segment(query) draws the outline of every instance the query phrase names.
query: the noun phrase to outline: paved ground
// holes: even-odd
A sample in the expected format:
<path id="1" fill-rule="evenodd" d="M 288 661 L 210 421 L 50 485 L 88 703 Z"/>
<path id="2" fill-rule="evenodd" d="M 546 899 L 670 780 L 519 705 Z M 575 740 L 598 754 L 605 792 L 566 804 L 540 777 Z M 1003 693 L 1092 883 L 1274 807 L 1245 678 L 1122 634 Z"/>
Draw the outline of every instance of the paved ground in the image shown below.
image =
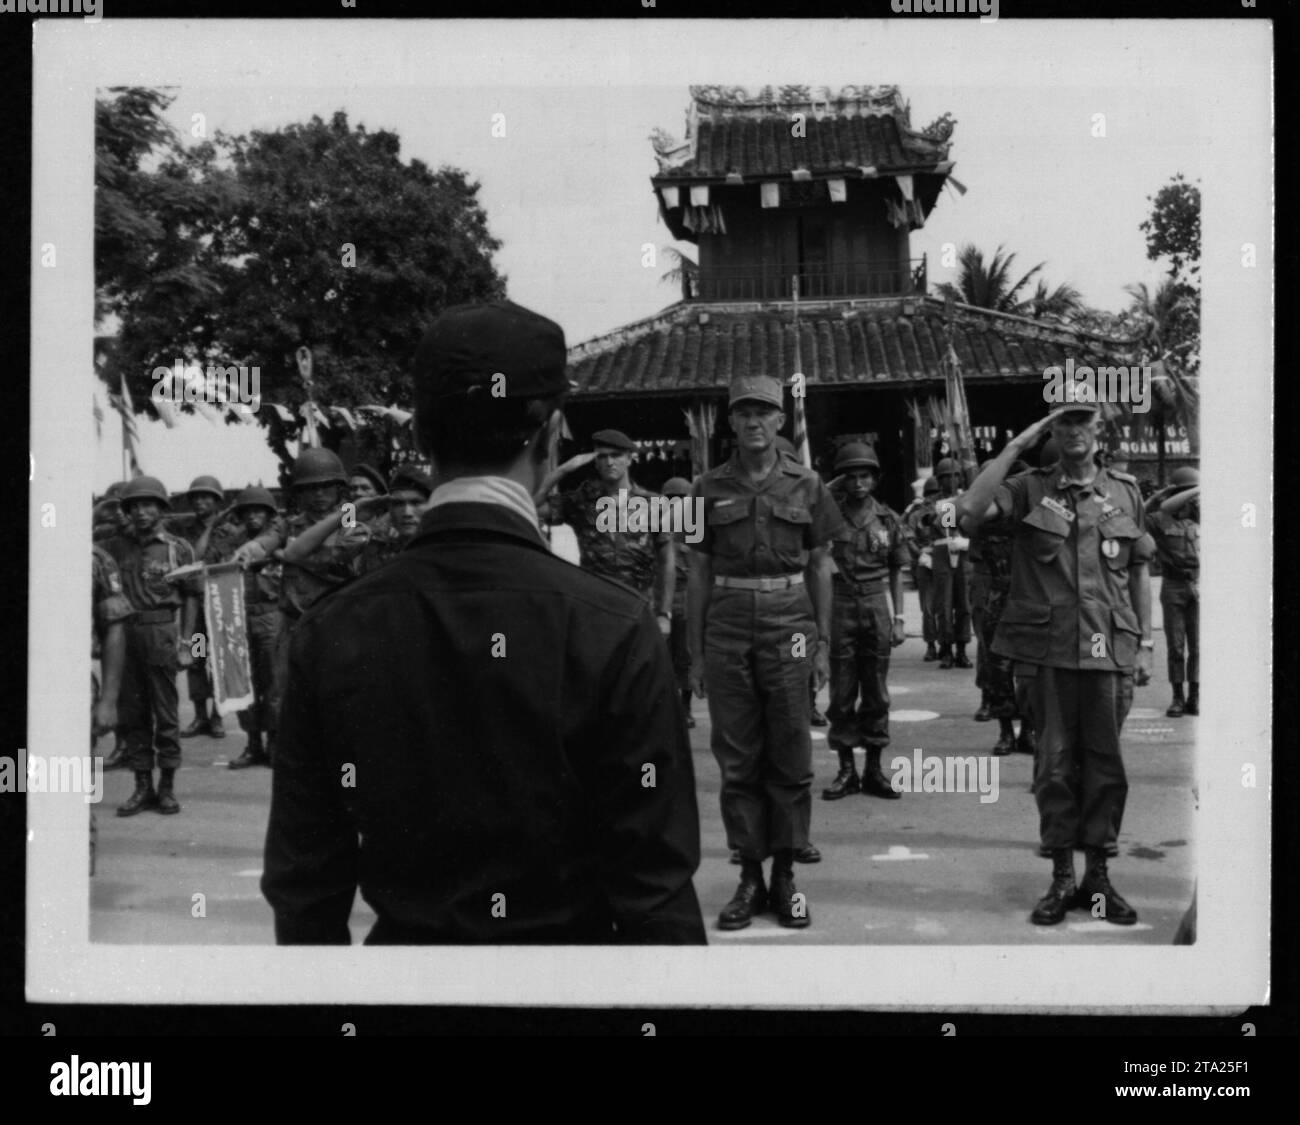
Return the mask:
<path id="1" fill-rule="evenodd" d="M 710 752 L 706 701 L 695 700 L 694 750 L 702 823 L 702 863 L 695 881 L 713 943 L 977 944 L 1169 943 L 1192 894 L 1195 718 L 1165 719 L 1168 698 L 1158 600 L 1153 593 L 1157 628 L 1153 683 L 1139 690 L 1123 737 L 1130 788 L 1119 857 L 1111 865 L 1112 880 L 1141 915 L 1137 927 L 1116 927 L 1077 912 L 1061 927 L 1034 927 L 1026 917 L 1050 880 L 1050 863 L 1037 855 L 1037 812 L 1029 789 L 1031 760 L 1021 755 L 985 761 L 997 767 L 997 800 L 982 804 L 979 793 L 911 793 L 896 802 L 857 796 L 831 802 L 814 799 L 813 838 L 825 856 L 821 864 L 795 867 L 798 886 L 808 897 L 813 925 L 802 931 L 780 929 L 769 915 L 741 932 L 721 933 L 713 921 L 734 888 L 739 869 L 729 864 L 718 807 L 718 770 Z M 198 738 L 184 741 L 185 766 L 177 775 L 182 814 L 170 818 L 147 813 L 121 821 L 111 814 L 132 788 L 127 771 L 109 772 L 99 818 L 98 869 L 91 881 L 91 939 L 119 943 L 268 944 L 272 939 L 270 912 L 257 889 L 271 780 L 265 768 L 231 773 L 224 764 L 241 751 L 245 739 L 232 721 L 227 739 Z M 893 744 L 884 757 L 886 768 L 894 756 L 986 755 L 996 738 L 997 724 L 972 722 L 979 698 L 970 672 L 923 663 L 916 598 L 908 592 L 908 640 L 893 656 Z M 818 795 L 837 768 L 821 729 L 814 732 Z M 359 898 L 351 921 L 356 942 L 368 931 L 374 916 Z M 203 894 L 205 917 L 193 917 L 194 894 Z"/>

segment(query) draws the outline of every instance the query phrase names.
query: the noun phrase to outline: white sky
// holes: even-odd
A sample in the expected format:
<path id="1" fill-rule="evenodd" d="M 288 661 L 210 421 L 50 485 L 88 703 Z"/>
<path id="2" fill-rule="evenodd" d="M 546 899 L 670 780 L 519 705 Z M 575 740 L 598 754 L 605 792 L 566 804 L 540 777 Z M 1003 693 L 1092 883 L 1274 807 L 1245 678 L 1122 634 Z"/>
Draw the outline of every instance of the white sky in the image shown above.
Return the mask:
<path id="1" fill-rule="evenodd" d="M 671 263 L 642 267 L 642 244 L 675 245 L 658 217 L 648 179 L 657 169 L 648 135 L 655 125 L 682 136 L 690 82 L 899 83 L 919 129 L 947 110 L 957 119 L 950 154 L 967 195 L 945 189 L 925 229 L 912 235 L 912 256 L 928 255 L 931 287 L 953 275 L 940 262 L 944 243 L 974 242 L 989 255 L 1000 243 L 1017 253 L 1017 275 L 1042 260 L 1049 283 L 1071 282 L 1092 306 L 1115 311 L 1126 305 L 1125 284 L 1160 281 L 1162 267 L 1147 260 L 1139 224 L 1149 213 L 1148 199 L 1178 171 L 1196 180 L 1213 152 L 1204 133 L 1205 73 L 1214 71 L 1214 36 L 1194 33 L 1176 51 L 1170 24 L 1127 23 L 1121 42 L 1101 24 L 954 26 L 809 23 L 793 42 L 775 26 L 749 21 L 746 29 L 780 57 L 768 67 L 737 76 L 736 55 L 654 66 L 654 81 L 619 79 L 619 53 L 634 50 L 622 37 L 579 27 L 550 39 L 580 52 L 565 70 L 563 51 L 533 57 L 519 24 L 495 37 L 533 65 L 532 81 L 491 82 L 472 70 L 468 82 L 438 86 L 466 57 L 442 36 L 382 23 L 373 32 L 396 56 L 351 59 L 349 81 L 330 80 L 324 57 L 337 61 L 338 39 L 301 28 L 292 48 L 253 38 L 246 50 L 249 65 L 188 77 L 149 59 L 129 81 L 180 84 L 168 117 L 187 136 L 198 112 L 210 133 L 272 129 L 345 109 L 351 123 L 398 132 L 404 158 L 457 165 L 478 181 L 491 232 L 504 243 L 496 258 L 512 299 L 558 320 L 571 344 L 653 313 L 676 299 L 679 289 L 658 279 Z M 175 488 L 199 472 L 215 472 L 226 484 L 275 479 L 275 460 L 257 431 L 185 418 L 174 431 L 141 419 L 143 465 Z M 119 426 L 110 414 L 100 444 L 96 485 L 101 488 L 121 474 Z M 483 72 L 514 76 L 526 68 L 485 58 Z M 149 58 L 122 38 L 112 45 L 123 57 Z M 490 135 L 494 113 L 506 115 L 506 138 Z M 1105 137 L 1093 136 L 1095 114 L 1105 114 Z M 660 72 L 681 69 L 681 81 L 663 81 Z"/>

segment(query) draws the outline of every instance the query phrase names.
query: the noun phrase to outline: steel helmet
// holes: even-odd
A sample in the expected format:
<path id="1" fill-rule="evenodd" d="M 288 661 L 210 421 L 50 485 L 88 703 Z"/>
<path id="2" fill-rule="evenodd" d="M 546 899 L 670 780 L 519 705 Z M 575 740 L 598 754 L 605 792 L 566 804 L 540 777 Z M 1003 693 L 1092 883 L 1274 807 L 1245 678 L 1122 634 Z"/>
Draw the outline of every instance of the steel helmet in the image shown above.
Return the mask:
<path id="1" fill-rule="evenodd" d="M 1194 467 L 1181 467 L 1173 471 L 1169 479 L 1171 485 L 1180 488 L 1190 488 L 1199 485 L 1199 472 Z"/>
<path id="2" fill-rule="evenodd" d="M 139 476 L 126 483 L 118 497 L 123 507 L 136 500 L 150 499 L 156 501 L 169 511 L 171 507 L 169 495 L 163 484 L 156 478 L 148 476 Z"/>
<path id="3" fill-rule="evenodd" d="M 253 507 L 263 507 L 268 509 L 274 514 L 279 512 L 274 498 L 269 491 L 260 487 L 250 486 L 239 492 L 234 506 L 236 510 Z"/>
<path id="4" fill-rule="evenodd" d="M 923 486 L 923 495 L 927 496 L 935 494 L 939 492 L 940 488 L 938 481 L 933 475 L 925 479 Z"/>
<path id="5" fill-rule="evenodd" d="M 939 461 L 934 470 L 934 477 L 937 478 L 947 475 L 960 476 L 960 469 L 957 462 L 950 458 L 944 458 Z"/>
<path id="6" fill-rule="evenodd" d="M 207 493 L 216 497 L 219 502 L 224 500 L 224 491 L 218 480 L 210 475 L 202 475 L 195 478 L 191 483 L 187 492 L 188 494 L 201 493 Z"/>
<path id="7" fill-rule="evenodd" d="M 294 461 L 290 475 L 292 488 L 320 484 L 333 483 L 343 486 L 348 485 L 348 477 L 341 460 L 335 453 L 327 449 L 314 447 L 304 450 Z"/>
<path id="8" fill-rule="evenodd" d="M 834 471 L 839 472 L 855 468 L 870 468 L 880 472 L 880 464 L 874 451 L 868 444 L 854 442 L 845 444 L 837 453 L 834 464 Z"/>
<path id="9" fill-rule="evenodd" d="M 690 494 L 691 489 L 691 485 L 689 481 L 682 477 L 674 477 L 666 481 L 661 490 L 664 496 L 686 496 Z"/>

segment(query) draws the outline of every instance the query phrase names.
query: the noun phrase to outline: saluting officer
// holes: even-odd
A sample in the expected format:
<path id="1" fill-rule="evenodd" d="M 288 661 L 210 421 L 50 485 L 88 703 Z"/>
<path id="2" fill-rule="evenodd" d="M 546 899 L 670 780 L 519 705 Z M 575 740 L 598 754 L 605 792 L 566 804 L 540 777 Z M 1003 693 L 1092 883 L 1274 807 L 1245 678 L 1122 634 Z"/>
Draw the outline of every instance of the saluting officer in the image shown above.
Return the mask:
<path id="1" fill-rule="evenodd" d="M 781 382 L 771 376 L 741 376 L 730 385 L 729 416 L 738 446 L 730 461 L 701 475 L 693 487 L 691 498 L 704 500 L 705 524 L 702 541 L 692 549 L 688 602 L 693 688 L 707 697 L 712 723 L 712 748 L 722 774 L 721 809 L 729 846 L 740 851 L 742 874 L 736 893 L 718 917 L 720 929 L 742 929 L 770 902 L 781 926 L 804 927 L 811 921 L 805 898 L 794 888 L 793 857 L 808 845 L 813 777 L 808 682 L 810 661 L 820 689 L 829 677 L 830 541 L 844 522 L 826 486 L 815 472 L 778 454 L 775 437 L 785 420 Z M 765 884 L 762 863 L 772 856 L 770 888 Z"/>
<path id="2" fill-rule="evenodd" d="M 174 774 L 181 760 L 176 675 L 179 667 L 188 667 L 193 659 L 190 646 L 197 614 L 199 580 L 192 578 L 177 582 L 167 577 L 168 573 L 196 561 L 189 543 L 163 529 L 162 515 L 171 506 L 167 490 L 158 479 L 142 475 L 129 482 L 121 492 L 122 509 L 131 523 L 130 533 L 107 540 L 102 545 L 118 565 L 123 590 L 135 614 L 127 623 L 127 647 L 118 702 L 118 721 L 127 761 L 135 776 L 135 790 L 116 813 L 124 818 L 154 807 L 163 814 L 177 814 L 181 808 L 174 795 Z M 158 788 L 152 786 L 155 757 L 161 773 Z"/>
<path id="3" fill-rule="evenodd" d="M 370 539 L 354 558 L 354 572 L 360 576 L 391 562 L 414 537 L 418 530 L 423 509 L 433 490 L 433 484 L 428 476 L 413 466 L 403 465 L 395 471 L 384 493 L 377 494 L 385 498 L 388 511 L 382 525 L 377 526 L 377 521 L 371 523 L 372 534 Z"/>
<path id="4" fill-rule="evenodd" d="M 934 508 L 940 489 L 939 483 L 934 476 L 925 479 L 921 498 L 912 502 L 904 512 L 902 518 L 908 549 L 912 559 L 912 571 L 922 618 L 922 633 L 925 646 L 923 661 L 928 663 L 939 659 L 936 645 L 938 633 L 934 608 L 933 585 L 933 541 L 939 534 Z"/>
<path id="5" fill-rule="evenodd" d="M 1010 441 L 957 502 L 961 525 L 972 528 L 987 519 L 1009 516 L 1016 524 L 1011 587 L 993 645 L 994 651 L 1015 661 L 1015 675 L 1026 680 L 1038 737 L 1035 783 L 1042 843 L 1053 860 L 1053 882 L 1030 916 L 1034 924 L 1058 924 L 1074 905 L 1101 912 L 1107 922 L 1134 924 L 1137 913 L 1110 885 L 1106 858 L 1115 853 L 1127 792 L 1119 735 L 1132 701 L 1133 666 L 1149 666 L 1151 649 L 1150 590 L 1146 563 L 1152 552 L 1137 481 L 1130 475 L 1097 467 L 1094 458 L 1099 421 L 1097 404 L 1073 399 L 1062 403 Z M 1006 479 L 1010 466 L 1049 424 L 1060 449 L 1060 463 Z M 1088 861 L 1084 878 L 1076 889 L 1072 850 L 1083 844 Z"/>
<path id="6" fill-rule="evenodd" d="M 1199 474 L 1194 468 L 1182 467 L 1172 473 L 1169 486 L 1153 495 L 1147 502 L 1148 526 L 1154 540 L 1162 576 L 1160 595 L 1167 649 L 1167 669 L 1172 688 L 1172 701 L 1166 713 L 1170 717 L 1199 714 Z M 1183 687 L 1184 679 L 1188 684 L 1186 699 Z"/>
<path id="7" fill-rule="evenodd" d="M 833 600 L 830 657 L 831 691 L 829 745 L 838 753 L 840 769 L 833 783 L 821 793 L 824 799 L 837 799 L 855 791 L 889 799 L 900 798 L 881 771 L 880 756 L 889 743 L 890 698 L 887 683 L 891 648 L 904 643 L 902 570 L 909 560 L 899 516 L 873 496 L 881 473 L 876 453 L 866 444 L 850 443 L 840 449 L 833 466 L 842 483 L 832 491 L 845 521 L 830 543 L 836 569 L 832 579 Z M 860 744 L 867 749 L 861 784 L 856 772 L 853 748 Z"/>

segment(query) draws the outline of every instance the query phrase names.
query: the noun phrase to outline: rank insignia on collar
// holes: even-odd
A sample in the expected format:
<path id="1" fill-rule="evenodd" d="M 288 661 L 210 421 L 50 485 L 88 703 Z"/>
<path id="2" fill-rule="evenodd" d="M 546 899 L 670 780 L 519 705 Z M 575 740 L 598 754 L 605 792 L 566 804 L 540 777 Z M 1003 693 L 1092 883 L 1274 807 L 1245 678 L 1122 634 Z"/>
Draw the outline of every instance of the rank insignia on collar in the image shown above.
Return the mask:
<path id="1" fill-rule="evenodd" d="M 1070 522 L 1074 522 L 1075 514 L 1064 505 L 1050 496 L 1044 496 L 1041 501 L 1041 505 Z"/>

